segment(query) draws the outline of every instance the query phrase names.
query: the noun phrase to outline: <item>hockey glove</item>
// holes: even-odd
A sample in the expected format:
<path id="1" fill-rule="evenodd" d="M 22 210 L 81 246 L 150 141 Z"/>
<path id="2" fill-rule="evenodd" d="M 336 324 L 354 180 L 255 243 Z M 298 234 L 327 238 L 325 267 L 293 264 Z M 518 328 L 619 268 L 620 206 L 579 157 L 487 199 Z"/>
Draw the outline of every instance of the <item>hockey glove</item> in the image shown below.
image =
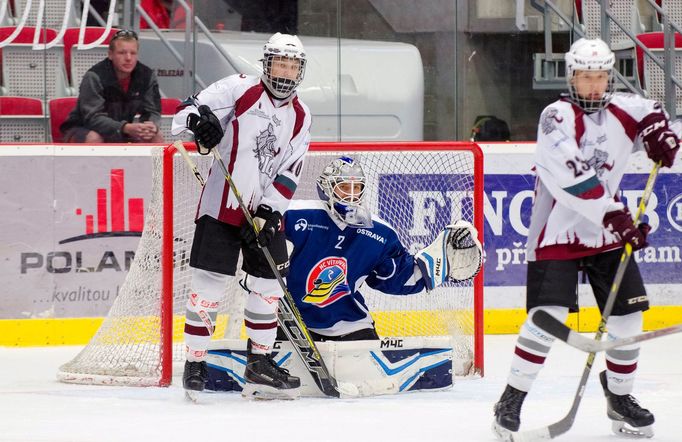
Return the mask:
<path id="1" fill-rule="evenodd" d="M 207 155 L 221 140 L 224 134 L 223 130 L 218 119 L 208 106 L 204 105 L 198 106 L 199 115 L 190 112 L 187 119 L 187 126 L 194 134 L 195 139 L 197 143 L 197 147 L 200 154 Z"/>
<path id="2" fill-rule="evenodd" d="M 259 233 L 257 237 L 252 226 L 247 223 L 241 227 L 241 235 L 245 243 L 252 248 L 267 247 L 270 243 L 279 229 L 280 223 L 282 216 L 280 212 L 274 211 L 268 206 L 263 204 L 258 206 L 257 210 L 253 218 L 254 222 L 258 228 Z"/>
<path id="3" fill-rule="evenodd" d="M 623 243 L 630 243 L 633 251 L 639 250 L 648 246 L 646 238 L 651 228 L 648 224 L 642 222 L 639 226 L 635 227 L 629 211 L 626 208 L 605 213 L 603 220 L 603 225 L 610 231 L 618 236 Z"/>
<path id="4" fill-rule="evenodd" d="M 675 134 L 668 126 L 668 121 L 663 113 L 653 113 L 646 116 L 638 125 L 638 129 L 642 136 L 643 143 L 647 152 L 649 158 L 655 162 L 661 162 L 663 167 L 670 167 L 674 164 L 675 157 L 679 149 L 679 140 Z"/>
<path id="5" fill-rule="evenodd" d="M 459 221 L 455 224 L 447 226 L 430 245 L 418 252 L 415 256 L 415 261 L 421 272 L 426 288 L 430 291 L 447 280 L 462 281 L 473 278 L 480 271 L 482 263 L 482 248 L 477 239 L 477 231 L 469 222 Z"/>

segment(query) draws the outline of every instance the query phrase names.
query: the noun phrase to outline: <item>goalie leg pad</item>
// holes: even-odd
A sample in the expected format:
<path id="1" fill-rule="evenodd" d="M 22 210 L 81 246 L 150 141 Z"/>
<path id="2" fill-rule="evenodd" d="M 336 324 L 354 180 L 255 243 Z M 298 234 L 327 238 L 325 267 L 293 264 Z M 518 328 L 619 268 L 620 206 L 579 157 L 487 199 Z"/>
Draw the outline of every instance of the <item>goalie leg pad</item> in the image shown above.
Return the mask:
<path id="1" fill-rule="evenodd" d="M 380 341 L 338 341 L 318 342 L 317 346 L 330 372 L 342 386 L 356 386 L 358 396 L 369 396 L 394 394 L 411 391 L 437 391 L 452 388 L 454 359 L 453 342 L 447 337 L 407 337 L 403 338 L 386 338 Z M 245 387 L 244 373 L 246 361 L 246 344 L 244 340 L 211 340 L 207 359 L 209 380 L 205 388 L 217 391 L 240 391 Z M 324 397 L 298 358 L 292 357 L 296 352 L 288 341 L 276 341 L 272 355 L 275 362 L 301 379 L 301 395 L 309 397 Z"/>

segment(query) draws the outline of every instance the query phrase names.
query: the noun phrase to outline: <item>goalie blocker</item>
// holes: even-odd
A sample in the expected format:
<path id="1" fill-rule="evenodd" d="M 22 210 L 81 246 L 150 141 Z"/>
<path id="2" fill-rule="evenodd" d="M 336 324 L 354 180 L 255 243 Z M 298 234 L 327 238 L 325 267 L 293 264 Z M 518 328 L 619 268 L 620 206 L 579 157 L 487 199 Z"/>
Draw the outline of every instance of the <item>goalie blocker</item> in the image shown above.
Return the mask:
<path id="1" fill-rule="evenodd" d="M 453 357 L 452 341 L 451 337 L 405 337 L 366 341 L 327 341 L 316 344 L 331 375 L 339 381 L 355 385 L 360 396 L 368 396 L 394 394 L 411 391 L 437 391 L 450 388 L 453 384 L 453 373 L 469 372 L 471 367 L 458 367 L 464 363 Z M 207 357 L 208 379 L 206 389 L 216 391 L 241 391 L 244 385 L 244 372 L 246 361 L 246 342 L 235 339 L 215 340 L 210 344 Z M 273 361 L 301 379 L 300 395 L 311 397 L 324 397 L 299 359 L 294 356 L 294 349 L 289 341 L 276 341 L 273 351 Z"/>

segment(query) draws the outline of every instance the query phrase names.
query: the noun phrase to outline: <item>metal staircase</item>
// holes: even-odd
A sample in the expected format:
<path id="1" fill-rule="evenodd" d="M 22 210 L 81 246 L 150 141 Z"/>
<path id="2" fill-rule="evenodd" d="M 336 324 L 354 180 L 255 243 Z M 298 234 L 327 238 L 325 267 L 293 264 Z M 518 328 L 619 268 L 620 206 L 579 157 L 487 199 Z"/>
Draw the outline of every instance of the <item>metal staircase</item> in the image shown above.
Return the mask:
<path id="1" fill-rule="evenodd" d="M 582 14 L 592 14 L 583 20 L 585 26 L 578 20 L 563 13 L 553 0 L 530 0 L 531 6 L 543 13 L 544 27 L 545 52 L 534 54 L 533 81 L 533 89 L 564 89 L 566 85 L 566 74 L 564 54 L 553 52 L 553 34 L 551 26 L 547 25 L 558 18 L 568 26 L 572 40 L 583 37 L 592 38 L 599 37 L 610 45 L 615 52 L 617 64 L 614 73 L 617 89 L 627 90 L 661 100 L 670 115 L 675 116 L 682 107 L 676 98 L 682 91 L 682 60 L 676 63 L 676 58 L 682 58 L 682 47 L 674 48 L 674 32 L 682 33 L 680 26 L 670 18 L 682 16 L 682 1 L 668 0 L 659 5 L 655 0 L 646 0 L 660 21 L 660 27 L 663 33 L 665 42 L 663 50 L 652 50 L 637 39 L 636 35 L 643 31 L 635 1 L 621 0 L 581 0 Z M 645 63 L 653 63 L 662 70 L 662 81 L 652 82 L 643 89 L 637 70 L 636 47 L 642 51 Z M 661 83 L 664 90 L 650 90 L 654 86 L 660 88 Z M 681 67 L 676 69 L 676 64 Z M 598 19 L 594 15 L 599 14 Z"/>

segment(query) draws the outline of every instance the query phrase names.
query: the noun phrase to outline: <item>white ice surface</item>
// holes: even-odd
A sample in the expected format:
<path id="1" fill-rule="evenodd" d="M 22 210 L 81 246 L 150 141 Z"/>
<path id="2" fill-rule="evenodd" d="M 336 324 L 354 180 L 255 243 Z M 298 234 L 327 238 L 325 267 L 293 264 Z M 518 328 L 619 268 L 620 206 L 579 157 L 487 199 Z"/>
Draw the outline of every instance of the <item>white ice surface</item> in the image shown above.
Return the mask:
<path id="1" fill-rule="evenodd" d="M 458 381 L 452 390 L 446 392 L 409 394 L 348 400 L 330 399 L 305 399 L 289 402 L 257 402 L 243 400 L 238 394 L 222 393 L 202 395 L 202 403 L 196 405 L 186 401 L 176 379 L 170 388 L 99 387 L 61 384 L 55 380 L 56 368 L 77 353 L 78 347 L 18 348 L 0 347 L 0 441 L 184 441 L 353 441 L 494 441 L 490 427 L 493 405 L 503 391 L 516 336 L 485 336 L 485 378 Z M 634 395 L 656 414 L 654 441 L 681 441 L 682 415 L 682 335 L 678 334 L 643 343 Z M 586 359 L 585 354 L 557 342 L 524 405 L 522 417 L 522 430 L 546 425 L 560 419 L 568 410 Z M 566 441 L 616 441 L 605 413 L 605 403 L 596 375 L 604 365 L 602 354 L 597 359 L 573 428 L 557 440 Z"/>

